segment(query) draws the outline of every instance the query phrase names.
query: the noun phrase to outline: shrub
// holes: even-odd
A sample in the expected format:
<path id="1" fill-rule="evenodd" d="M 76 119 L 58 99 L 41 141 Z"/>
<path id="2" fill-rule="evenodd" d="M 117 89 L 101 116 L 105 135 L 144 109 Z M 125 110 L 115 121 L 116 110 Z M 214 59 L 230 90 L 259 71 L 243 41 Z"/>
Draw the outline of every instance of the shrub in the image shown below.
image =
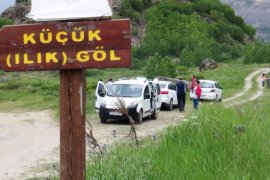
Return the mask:
<path id="1" fill-rule="evenodd" d="M 98 81 L 96 80 L 91 80 L 87 82 L 86 88 L 87 94 L 89 94 L 93 93 L 93 90 L 94 92 L 97 86 Z"/>
<path id="2" fill-rule="evenodd" d="M 162 57 L 162 56 L 156 53 L 155 55 L 150 57 L 146 60 L 146 64 L 144 68 L 144 74 L 145 74 L 147 78 L 153 78 L 157 76 L 175 77 L 176 76 L 176 72 L 175 67 L 172 62 L 170 58 L 166 57 Z"/>
<path id="3" fill-rule="evenodd" d="M 6 73 L 4 71 L 0 69 L 0 75 L 4 75 Z"/>
<path id="4" fill-rule="evenodd" d="M 16 0 L 16 4 L 25 2 L 29 2 L 31 0 Z"/>
<path id="5" fill-rule="evenodd" d="M 177 71 L 180 73 L 186 73 L 187 71 L 187 67 L 183 66 L 179 65 L 181 66 L 177 66 Z"/>
<path id="6" fill-rule="evenodd" d="M 245 53 L 246 55 L 244 61 L 244 63 L 269 63 L 270 61 L 270 45 L 265 43 L 257 43 L 255 46 L 251 45 L 247 46 L 246 49 Z"/>
<path id="7" fill-rule="evenodd" d="M 138 36 L 139 32 L 139 28 L 137 27 L 133 27 L 131 31 L 132 36 Z"/>
<path id="8" fill-rule="evenodd" d="M 205 75 L 203 73 L 199 72 L 195 74 L 196 78 L 200 80 L 205 78 Z"/>
<path id="9" fill-rule="evenodd" d="M 13 21 L 9 19 L 1 18 L 0 16 L 0 28 L 3 28 L 1 27 L 5 25 L 9 25 L 13 24 Z"/>

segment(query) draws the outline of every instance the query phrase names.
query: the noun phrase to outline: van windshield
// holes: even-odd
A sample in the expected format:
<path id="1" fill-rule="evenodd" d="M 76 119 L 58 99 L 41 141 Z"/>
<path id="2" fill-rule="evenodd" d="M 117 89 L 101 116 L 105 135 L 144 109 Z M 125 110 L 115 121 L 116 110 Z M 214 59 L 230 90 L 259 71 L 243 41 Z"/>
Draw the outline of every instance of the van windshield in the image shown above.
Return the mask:
<path id="1" fill-rule="evenodd" d="M 142 85 L 132 84 L 113 84 L 110 88 L 107 94 L 109 96 L 126 97 L 140 97 L 141 95 L 143 86 Z"/>

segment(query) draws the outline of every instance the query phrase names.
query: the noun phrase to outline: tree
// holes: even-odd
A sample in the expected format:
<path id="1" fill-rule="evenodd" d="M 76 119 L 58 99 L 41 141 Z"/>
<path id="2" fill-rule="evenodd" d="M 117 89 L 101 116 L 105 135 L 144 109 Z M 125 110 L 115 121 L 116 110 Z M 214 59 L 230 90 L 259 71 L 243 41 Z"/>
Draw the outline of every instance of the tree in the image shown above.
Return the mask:
<path id="1" fill-rule="evenodd" d="M 176 69 L 170 58 L 166 57 L 163 57 L 157 53 L 153 56 L 149 57 L 146 61 L 147 62 L 144 68 L 144 73 L 147 77 L 148 78 L 153 78 L 157 76 L 175 77 L 176 75 Z"/>
<path id="2" fill-rule="evenodd" d="M 29 0 L 16 0 L 16 4 L 25 2 L 29 2 Z"/>

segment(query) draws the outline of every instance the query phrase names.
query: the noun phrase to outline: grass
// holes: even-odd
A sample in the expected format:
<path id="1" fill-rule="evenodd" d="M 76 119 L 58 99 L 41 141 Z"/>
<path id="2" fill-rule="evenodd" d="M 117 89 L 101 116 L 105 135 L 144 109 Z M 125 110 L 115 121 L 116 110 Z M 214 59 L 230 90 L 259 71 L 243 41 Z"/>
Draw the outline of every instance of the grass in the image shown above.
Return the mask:
<path id="1" fill-rule="evenodd" d="M 59 71 L 45 72 L 26 72 L 6 73 L 0 70 L 0 78 L 4 77 L 7 81 L 0 81 L 0 107 L 1 111 L 19 110 L 23 111 L 51 109 L 58 115 L 59 111 Z M 240 91 L 244 84 L 245 77 L 256 68 L 264 65 L 244 65 L 240 62 L 235 61 L 227 64 L 220 63 L 218 68 L 214 70 L 203 71 L 201 74 L 204 76 L 204 79 L 210 79 L 217 80 L 224 88 L 224 98 L 228 97 L 235 93 Z M 95 95 L 94 94 L 97 82 L 102 79 L 105 83 L 110 76 L 115 80 L 125 77 L 131 77 L 142 76 L 143 74 L 142 70 L 137 70 L 121 68 L 122 69 L 95 69 L 87 70 L 87 102 L 86 106 L 87 112 L 87 117 L 95 117 L 94 108 Z M 191 74 L 195 74 L 199 73 L 198 70 L 192 69 L 186 74 L 187 78 L 191 77 Z"/>
<path id="2" fill-rule="evenodd" d="M 144 140 L 143 146 L 139 148 L 133 148 L 126 144 L 119 144 L 114 147 L 112 151 L 108 153 L 103 157 L 89 164 L 87 172 L 87 179 L 270 179 L 270 142 L 269 138 L 270 134 L 269 128 L 270 124 L 270 112 L 268 108 L 270 101 L 269 89 L 265 89 L 267 92 L 264 96 L 257 100 L 243 105 L 226 108 L 219 104 L 204 104 L 198 112 L 194 112 L 188 120 L 177 126 L 169 128 L 161 138 L 157 141 L 153 141 L 149 139 Z M 256 113 L 254 113 L 254 106 L 256 106 Z"/>
<path id="3" fill-rule="evenodd" d="M 217 68 L 213 70 L 210 70 L 199 72 L 198 69 L 193 69 L 188 73 L 190 78 L 192 74 L 203 76 L 201 79 L 205 79 L 214 80 L 216 81 L 224 88 L 223 93 L 223 98 L 227 98 L 238 92 L 240 92 L 242 88 L 243 90 L 244 84 L 244 80 L 248 75 L 250 73 L 256 69 L 257 68 L 261 67 L 265 67 L 267 65 L 258 65 L 254 64 L 250 65 L 245 65 L 240 61 L 233 61 L 235 62 L 225 63 L 219 63 Z"/>
<path id="4" fill-rule="evenodd" d="M 59 108 L 59 79 L 60 79 L 58 71 L 44 72 L 24 72 L 6 73 L 0 70 L 0 78 L 5 80 L 0 82 L 0 107 L 1 111 L 9 111 L 11 110 L 22 111 L 51 109 L 58 114 Z M 87 70 L 87 115 L 94 113 L 94 104 L 95 98 L 94 94 L 97 82 L 101 79 L 106 82 L 109 77 L 113 77 L 114 80 L 124 77 L 133 77 L 137 75 L 142 75 L 142 71 L 138 70 L 122 69 L 110 69 L 102 70 L 95 69 L 91 70 Z"/>

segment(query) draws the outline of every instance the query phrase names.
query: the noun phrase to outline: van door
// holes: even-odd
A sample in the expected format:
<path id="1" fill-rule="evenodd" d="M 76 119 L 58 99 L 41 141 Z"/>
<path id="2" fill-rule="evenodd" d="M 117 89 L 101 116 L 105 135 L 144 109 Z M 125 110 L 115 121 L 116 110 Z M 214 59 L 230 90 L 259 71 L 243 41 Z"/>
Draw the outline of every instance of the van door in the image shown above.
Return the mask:
<path id="1" fill-rule="evenodd" d="M 143 113 L 143 117 L 148 116 L 146 115 L 150 115 L 151 111 L 151 97 L 150 92 L 149 85 L 147 85 L 144 90 L 143 97 L 144 98 L 143 101 L 143 108 L 144 112 Z"/>
<path id="2" fill-rule="evenodd" d="M 100 105 L 104 100 L 104 98 L 107 92 L 107 89 L 105 85 L 102 81 L 99 81 L 96 88 L 95 97 L 96 95 L 95 108 L 97 112 L 99 112 L 100 106 Z"/>
<path id="3" fill-rule="evenodd" d="M 160 85 L 158 84 L 154 85 L 156 86 L 156 108 L 157 112 L 160 110 L 161 106 L 161 92 Z"/>

